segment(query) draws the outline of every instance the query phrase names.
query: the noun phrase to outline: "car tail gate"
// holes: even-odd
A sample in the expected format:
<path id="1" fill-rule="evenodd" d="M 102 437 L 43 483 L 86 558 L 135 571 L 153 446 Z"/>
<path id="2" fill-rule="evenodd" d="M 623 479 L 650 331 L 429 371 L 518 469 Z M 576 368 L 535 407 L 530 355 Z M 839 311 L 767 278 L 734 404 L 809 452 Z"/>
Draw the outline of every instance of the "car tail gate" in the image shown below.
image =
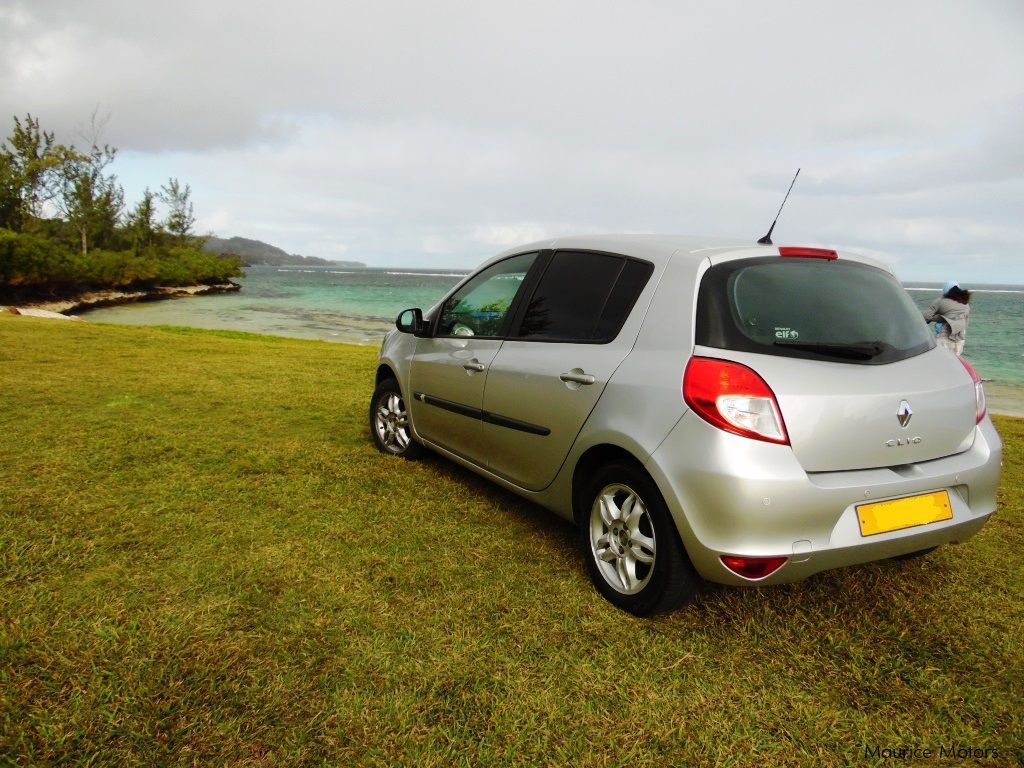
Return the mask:
<path id="1" fill-rule="evenodd" d="M 971 446 L 980 406 L 976 386 L 969 371 L 945 350 L 936 348 L 933 336 L 910 298 L 888 272 L 856 261 L 839 259 L 831 251 L 828 258 L 811 255 L 748 258 L 721 262 L 705 272 L 697 300 L 696 355 L 733 361 L 751 369 L 774 394 L 791 448 L 806 471 L 838 471 L 915 463 L 959 453 Z"/>
<path id="2" fill-rule="evenodd" d="M 859 366 L 743 354 L 731 358 L 757 371 L 775 394 L 793 452 L 806 472 L 850 470 L 917 463 L 958 453 L 971 447 L 974 433 L 976 405 L 974 384 L 964 369 L 946 350 L 936 349 L 915 358 L 882 366 Z"/>

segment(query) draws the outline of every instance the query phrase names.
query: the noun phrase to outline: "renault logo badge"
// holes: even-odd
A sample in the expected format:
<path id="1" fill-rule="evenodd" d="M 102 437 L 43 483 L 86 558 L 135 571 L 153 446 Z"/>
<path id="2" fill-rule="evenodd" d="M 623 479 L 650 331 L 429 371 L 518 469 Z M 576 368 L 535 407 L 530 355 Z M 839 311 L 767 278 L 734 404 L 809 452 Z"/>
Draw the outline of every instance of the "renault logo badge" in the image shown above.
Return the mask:
<path id="1" fill-rule="evenodd" d="M 913 412 L 907 400 L 901 400 L 897 412 L 897 416 L 900 426 L 904 428 L 907 428 L 910 422 Z"/>

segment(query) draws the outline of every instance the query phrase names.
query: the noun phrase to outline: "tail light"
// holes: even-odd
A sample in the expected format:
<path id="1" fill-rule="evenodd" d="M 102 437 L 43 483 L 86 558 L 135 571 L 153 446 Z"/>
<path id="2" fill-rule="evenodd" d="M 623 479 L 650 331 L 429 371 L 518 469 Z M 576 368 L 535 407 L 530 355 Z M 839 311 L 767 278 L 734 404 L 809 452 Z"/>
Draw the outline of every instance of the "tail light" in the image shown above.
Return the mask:
<path id="1" fill-rule="evenodd" d="M 985 395 L 982 381 L 973 366 L 961 357 L 958 358 L 970 375 L 974 383 L 976 399 L 976 423 L 979 423 L 984 418 L 987 409 Z"/>
<path id="2" fill-rule="evenodd" d="M 702 418 L 718 428 L 741 436 L 785 445 L 789 442 L 782 416 L 773 392 L 764 380 L 752 369 L 734 362 L 711 358 L 693 357 L 688 363 L 683 379 L 682 389 L 685 402 Z"/>
<path id="3" fill-rule="evenodd" d="M 725 555 L 720 558 L 723 564 L 731 571 L 747 579 L 763 579 L 776 571 L 789 559 L 785 556 L 773 557 L 743 557 Z"/>

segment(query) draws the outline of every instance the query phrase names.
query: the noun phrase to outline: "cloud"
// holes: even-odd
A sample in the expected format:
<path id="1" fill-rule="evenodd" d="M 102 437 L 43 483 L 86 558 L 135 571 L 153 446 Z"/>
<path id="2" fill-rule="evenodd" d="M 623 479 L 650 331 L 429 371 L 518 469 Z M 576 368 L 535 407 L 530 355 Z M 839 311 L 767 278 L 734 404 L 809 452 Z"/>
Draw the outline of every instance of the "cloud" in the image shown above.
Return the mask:
<path id="1" fill-rule="evenodd" d="M 929 2 L 834 4 L 779 2 L 763 8 L 740 2 L 595 4 L 590 2 L 319 2 L 255 5 L 234 0 L 191 0 L 159 5 L 97 0 L 15 0 L 0 8 L 0 104 L 8 115 L 31 111 L 64 140 L 74 140 L 97 106 L 111 115 L 104 138 L 122 149 L 116 168 L 131 199 L 173 175 L 191 183 L 201 224 L 222 234 L 260 237 L 293 252 L 386 264 L 468 266 L 517 241 L 586 231 L 651 231 L 758 237 L 766 231 L 796 166 L 804 169 L 775 233 L 789 241 L 846 243 L 889 253 L 908 269 L 927 269 L 933 254 L 956 251 L 984 266 L 1013 258 L 1024 176 L 1023 110 L 1019 72 L 1024 71 L 1024 11 L 1017 1 L 937 6 Z"/>
<path id="2" fill-rule="evenodd" d="M 525 222 L 525 223 L 490 225 L 480 225 L 475 228 L 471 236 L 474 241 L 485 245 L 503 248 L 513 247 L 518 244 L 541 240 L 549 237 L 545 228 L 534 222 Z"/>
<path id="3" fill-rule="evenodd" d="M 1007 181 L 1024 177 L 1024 143 L 1019 139 L 1024 133 L 1024 93 L 1002 106 L 987 124 L 982 124 L 966 135 L 949 137 L 944 144 L 937 146 L 912 146 L 903 150 L 893 149 L 882 151 L 875 149 L 859 152 L 832 167 L 813 169 L 805 182 L 809 193 L 820 195 L 869 195 L 922 192 L 945 186 L 970 185 Z M 766 181 L 762 174 L 754 182 L 764 187 Z"/>

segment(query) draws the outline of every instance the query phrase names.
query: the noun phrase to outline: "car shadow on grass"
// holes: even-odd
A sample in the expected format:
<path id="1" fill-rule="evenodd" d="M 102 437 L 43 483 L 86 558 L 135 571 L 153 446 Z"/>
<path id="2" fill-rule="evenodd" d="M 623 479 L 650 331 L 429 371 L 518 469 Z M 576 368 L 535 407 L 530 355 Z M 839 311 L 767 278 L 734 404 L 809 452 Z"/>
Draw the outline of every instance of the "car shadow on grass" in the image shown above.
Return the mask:
<path id="1" fill-rule="evenodd" d="M 746 621 L 753 615 L 780 620 L 830 621 L 839 616 L 859 616 L 868 623 L 890 620 L 909 603 L 943 604 L 945 584 L 956 575 L 944 547 L 926 557 L 904 561 L 888 560 L 821 572 L 798 582 L 776 585 L 737 587 L 703 581 L 697 600 L 661 617 L 659 623 L 712 624 Z M 574 525 L 548 510 L 509 491 L 444 457 L 430 453 L 422 460 L 438 475 L 465 487 L 472 494 L 530 529 L 544 549 L 571 564 L 581 591 L 592 592 L 594 602 L 602 600 L 590 583 Z"/>
<path id="2" fill-rule="evenodd" d="M 550 511 L 480 476 L 455 462 L 434 453 L 428 453 L 421 461 L 429 466 L 440 475 L 466 488 L 504 512 L 510 512 L 536 530 L 538 534 L 547 543 L 575 558 L 578 554 L 576 545 L 575 530 L 573 524 Z M 579 558 L 581 567 L 584 562 Z"/>

